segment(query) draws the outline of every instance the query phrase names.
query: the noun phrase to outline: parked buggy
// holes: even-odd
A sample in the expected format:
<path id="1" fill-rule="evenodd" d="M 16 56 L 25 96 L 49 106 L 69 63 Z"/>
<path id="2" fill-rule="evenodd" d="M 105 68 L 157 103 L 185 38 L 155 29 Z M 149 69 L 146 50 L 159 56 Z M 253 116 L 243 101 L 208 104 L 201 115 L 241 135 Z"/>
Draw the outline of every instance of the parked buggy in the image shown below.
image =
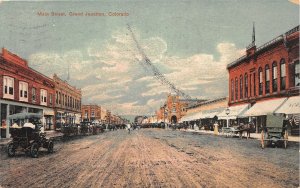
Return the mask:
<path id="1" fill-rule="evenodd" d="M 264 148 L 271 145 L 272 146 L 282 146 L 285 148 L 287 148 L 288 140 L 288 133 L 286 125 L 284 123 L 284 118 L 280 116 L 276 116 L 272 114 L 268 114 L 267 117 L 266 126 L 264 130 L 262 130 L 261 135 L 261 147 Z"/>

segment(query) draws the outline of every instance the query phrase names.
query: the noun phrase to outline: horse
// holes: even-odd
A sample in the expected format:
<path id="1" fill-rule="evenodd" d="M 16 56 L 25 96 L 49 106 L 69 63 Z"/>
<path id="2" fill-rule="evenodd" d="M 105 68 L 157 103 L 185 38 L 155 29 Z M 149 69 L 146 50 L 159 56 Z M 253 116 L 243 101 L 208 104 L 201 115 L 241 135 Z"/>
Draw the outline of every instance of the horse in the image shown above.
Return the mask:
<path id="1" fill-rule="evenodd" d="M 239 131 L 240 129 L 239 133 L 239 137 L 241 138 L 243 137 L 243 133 L 246 133 L 247 137 L 246 135 L 247 139 L 251 136 L 250 135 L 251 130 L 255 129 L 254 128 L 254 124 L 250 122 L 251 123 L 245 124 L 241 123 L 238 127 Z"/>

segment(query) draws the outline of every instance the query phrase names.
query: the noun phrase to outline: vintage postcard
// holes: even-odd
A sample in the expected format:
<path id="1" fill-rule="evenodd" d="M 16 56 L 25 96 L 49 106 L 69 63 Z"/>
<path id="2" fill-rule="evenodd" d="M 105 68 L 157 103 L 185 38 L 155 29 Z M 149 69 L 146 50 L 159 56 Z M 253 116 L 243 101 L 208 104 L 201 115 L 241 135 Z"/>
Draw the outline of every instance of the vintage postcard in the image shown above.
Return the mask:
<path id="1" fill-rule="evenodd" d="M 299 59 L 299 0 L 103 0 L 63 0 L 21 0 L 17 1 L 0 0 L 0 187 L 80 187 L 135 187 L 299 187 L 300 70 Z"/>

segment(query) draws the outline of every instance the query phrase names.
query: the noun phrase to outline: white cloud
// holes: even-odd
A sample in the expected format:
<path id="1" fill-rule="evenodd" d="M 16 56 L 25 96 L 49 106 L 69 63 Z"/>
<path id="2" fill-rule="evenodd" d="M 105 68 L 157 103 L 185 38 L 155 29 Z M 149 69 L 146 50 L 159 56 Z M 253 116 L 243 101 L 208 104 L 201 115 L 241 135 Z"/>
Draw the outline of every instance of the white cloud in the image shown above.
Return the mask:
<path id="1" fill-rule="evenodd" d="M 71 82 L 82 88 L 83 97 L 85 102 L 92 103 L 97 103 L 106 107 L 114 112 L 121 114 L 143 114 L 153 112 L 158 109 L 166 98 L 165 94 L 170 93 L 169 87 L 161 85 L 160 81 L 155 79 L 151 70 L 145 71 L 138 60 L 142 59 L 131 37 L 125 29 L 120 29 L 112 34 L 111 38 L 103 44 L 96 40 L 91 42 L 87 47 L 80 50 L 72 50 L 61 54 L 44 52 L 33 54 L 29 57 L 29 61 L 32 67 L 47 75 L 51 75 L 56 72 L 63 79 L 65 79 L 68 65 L 70 66 Z M 199 53 L 186 58 L 175 56 L 166 55 L 168 45 L 162 38 L 157 37 L 145 38 L 141 38 L 138 31 L 134 31 L 137 39 L 147 55 L 151 60 L 172 83 L 192 96 L 199 98 L 204 98 L 225 95 L 227 95 L 227 74 L 226 65 L 243 54 L 244 50 L 237 49 L 234 44 L 227 42 L 220 43 L 216 47 L 216 51 L 220 54 L 218 59 L 212 54 Z"/>

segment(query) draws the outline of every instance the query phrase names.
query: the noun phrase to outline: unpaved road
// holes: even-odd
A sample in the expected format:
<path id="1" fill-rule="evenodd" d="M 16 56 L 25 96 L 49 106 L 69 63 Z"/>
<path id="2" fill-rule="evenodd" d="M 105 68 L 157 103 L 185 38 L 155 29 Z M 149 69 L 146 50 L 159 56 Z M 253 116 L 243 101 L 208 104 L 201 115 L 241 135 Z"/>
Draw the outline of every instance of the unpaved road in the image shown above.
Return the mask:
<path id="1" fill-rule="evenodd" d="M 41 153 L 38 159 L 27 157 L 22 153 L 13 158 L 8 158 L 5 153 L 1 151 L 0 176 L 1 187 L 110 187 L 211 187 L 299 187 L 299 144 L 295 143 L 290 144 L 288 149 L 276 148 L 267 148 L 263 150 L 259 148 L 258 140 L 250 139 L 228 138 L 189 132 L 155 129 L 143 129 L 134 131 L 130 135 L 124 130 L 120 130 L 63 142 L 56 143 L 54 154 Z"/>

